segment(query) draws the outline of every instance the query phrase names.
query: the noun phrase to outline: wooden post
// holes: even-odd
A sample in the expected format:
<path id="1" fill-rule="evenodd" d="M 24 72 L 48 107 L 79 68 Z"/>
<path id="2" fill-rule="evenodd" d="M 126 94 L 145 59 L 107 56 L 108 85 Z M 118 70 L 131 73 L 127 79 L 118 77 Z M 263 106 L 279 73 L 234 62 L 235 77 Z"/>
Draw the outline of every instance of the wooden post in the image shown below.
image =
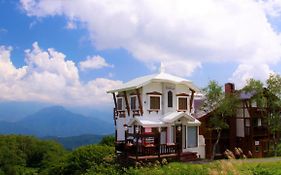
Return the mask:
<path id="1" fill-rule="evenodd" d="M 117 103 L 115 93 L 113 92 L 112 94 L 113 96 L 115 109 L 117 109 Z"/>
<path id="2" fill-rule="evenodd" d="M 126 106 L 127 111 L 128 115 L 129 117 L 130 115 L 130 107 L 128 101 L 127 95 L 126 91 L 124 91 L 124 95 Z"/>
<path id="3" fill-rule="evenodd" d="M 191 92 L 190 105 L 190 112 L 191 114 L 192 107 L 194 96 L 195 91 L 191 89 L 190 89 L 192 93 Z"/>
<path id="4" fill-rule="evenodd" d="M 158 129 L 158 135 L 157 133 L 158 141 L 158 159 L 160 163 L 160 158 L 161 144 L 161 130 L 159 131 Z"/>
<path id="5" fill-rule="evenodd" d="M 138 144 L 139 140 L 139 136 L 137 132 L 136 137 L 137 137 L 136 140 L 136 151 L 135 149 L 136 157 L 136 161 L 138 161 L 138 150 L 139 142 Z"/>
<path id="6" fill-rule="evenodd" d="M 142 101 L 140 95 L 139 89 L 136 89 L 137 96 L 138 98 L 139 108 L 141 116 L 143 115 L 143 110 Z"/>

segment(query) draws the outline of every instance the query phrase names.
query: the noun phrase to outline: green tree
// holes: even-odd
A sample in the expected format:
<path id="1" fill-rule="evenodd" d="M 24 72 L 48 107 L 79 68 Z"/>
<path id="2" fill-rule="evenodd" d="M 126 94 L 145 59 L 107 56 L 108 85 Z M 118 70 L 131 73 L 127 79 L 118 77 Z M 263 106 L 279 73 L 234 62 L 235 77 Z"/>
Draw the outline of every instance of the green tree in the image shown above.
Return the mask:
<path id="1" fill-rule="evenodd" d="M 110 146 L 114 147 L 115 145 L 115 137 L 111 135 L 103 137 L 99 144 L 104 145 Z"/>
<path id="2" fill-rule="evenodd" d="M 223 129 L 227 129 L 229 126 L 227 122 L 228 118 L 234 116 L 236 112 L 236 105 L 238 104 L 238 100 L 235 94 L 232 93 L 228 94 L 224 94 L 221 86 L 215 81 L 210 81 L 208 85 L 204 90 L 206 98 L 204 102 L 203 109 L 206 111 L 212 111 L 212 116 L 210 120 L 211 129 L 217 132 L 217 137 L 212 149 L 212 154 L 211 159 L 214 159 L 216 149 L 221 137 L 221 132 Z"/>
<path id="3" fill-rule="evenodd" d="M 281 114 L 280 116 L 281 108 L 281 76 L 278 74 L 270 74 L 269 78 L 267 80 L 268 97 L 268 101 L 269 113 L 268 111 L 269 116 L 269 120 L 268 125 L 269 123 L 269 128 L 273 136 L 273 147 L 274 155 L 277 156 L 277 146 L 280 140 L 278 132 L 279 133 L 281 133 Z"/>
<path id="4" fill-rule="evenodd" d="M 102 170 L 106 170 L 108 168 L 106 167 L 113 169 L 111 168 L 115 166 L 115 157 L 114 148 L 112 147 L 101 145 L 89 145 L 85 146 L 82 146 L 76 149 L 69 154 L 60 164 L 53 169 L 51 171 L 49 174 L 53 174 L 78 175 L 86 173 L 90 171 L 90 172 L 94 172 L 101 173 Z"/>

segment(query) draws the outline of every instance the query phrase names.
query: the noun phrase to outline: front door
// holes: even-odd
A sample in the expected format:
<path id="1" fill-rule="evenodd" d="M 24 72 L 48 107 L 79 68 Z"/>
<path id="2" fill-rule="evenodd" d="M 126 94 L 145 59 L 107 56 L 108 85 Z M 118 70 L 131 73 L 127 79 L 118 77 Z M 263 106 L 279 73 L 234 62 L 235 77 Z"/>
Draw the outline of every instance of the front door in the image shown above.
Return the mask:
<path id="1" fill-rule="evenodd" d="M 180 148 L 180 152 L 182 152 L 182 125 L 176 125 L 175 129 L 176 131 L 176 142 L 178 145 L 179 150 Z"/>

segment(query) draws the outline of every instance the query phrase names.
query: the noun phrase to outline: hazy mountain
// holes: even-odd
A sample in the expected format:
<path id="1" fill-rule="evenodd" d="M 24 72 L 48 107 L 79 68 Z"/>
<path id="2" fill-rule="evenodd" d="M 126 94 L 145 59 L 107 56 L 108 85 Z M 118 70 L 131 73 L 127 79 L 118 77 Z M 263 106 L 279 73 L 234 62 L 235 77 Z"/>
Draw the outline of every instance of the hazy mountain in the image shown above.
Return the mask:
<path id="1" fill-rule="evenodd" d="M 62 137 L 43 137 L 42 139 L 50 140 L 54 140 L 62 144 L 66 149 L 71 150 L 72 150 L 80 146 L 91 144 L 94 144 L 99 143 L 104 136 L 105 135 L 82 135 L 78 136 Z"/>
<path id="2" fill-rule="evenodd" d="M 60 106 L 54 106 L 52 107 L 44 108 L 35 113 L 28 116 L 17 122 L 10 123 L 8 122 L 0 122 L 0 133 L 5 134 L 12 134 L 10 133 L 19 134 L 30 134 L 42 137 L 43 136 L 75 136 L 85 134 L 95 134 L 100 135 L 113 133 L 113 125 L 111 124 L 96 118 L 85 117 L 85 116 L 79 114 L 73 113 Z"/>
<path id="3" fill-rule="evenodd" d="M 29 115 L 30 115 L 48 106 L 50 106 L 49 104 L 36 102 L 19 102 L 15 101 L 3 102 L 4 101 L 0 102 L 0 121 L 2 121 L 13 122 L 18 121 Z"/>

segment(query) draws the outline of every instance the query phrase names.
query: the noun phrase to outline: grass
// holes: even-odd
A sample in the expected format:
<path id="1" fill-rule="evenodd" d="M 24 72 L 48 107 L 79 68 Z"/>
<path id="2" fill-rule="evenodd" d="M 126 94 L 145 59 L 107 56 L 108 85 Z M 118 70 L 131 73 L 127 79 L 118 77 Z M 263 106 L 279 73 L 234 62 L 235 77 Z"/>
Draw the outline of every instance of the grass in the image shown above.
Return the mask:
<path id="1" fill-rule="evenodd" d="M 261 159 L 256 159 L 234 160 L 220 160 L 205 164 L 201 164 L 181 163 L 178 162 L 170 163 L 167 165 L 161 166 L 153 165 L 153 164 L 148 167 L 131 168 L 127 170 L 127 174 L 132 174 L 139 175 L 137 174 L 152 175 L 185 175 L 183 174 L 192 175 L 281 175 L 281 158 L 265 158 Z"/>

